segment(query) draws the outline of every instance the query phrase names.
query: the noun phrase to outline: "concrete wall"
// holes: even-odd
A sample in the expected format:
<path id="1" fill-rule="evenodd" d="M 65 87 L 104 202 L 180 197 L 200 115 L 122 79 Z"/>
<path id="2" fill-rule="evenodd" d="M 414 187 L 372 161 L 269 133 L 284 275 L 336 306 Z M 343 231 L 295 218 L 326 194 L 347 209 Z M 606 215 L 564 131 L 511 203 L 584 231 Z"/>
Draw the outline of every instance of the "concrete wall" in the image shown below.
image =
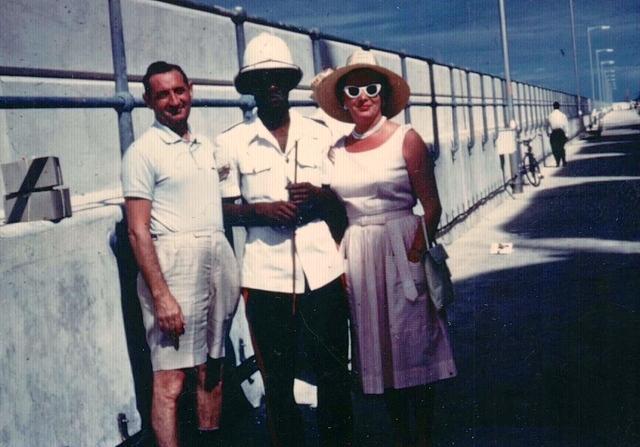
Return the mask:
<path id="1" fill-rule="evenodd" d="M 137 306 L 130 284 L 135 272 L 130 255 L 121 234 L 120 241 L 109 241 L 117 229 L 122 230 L 122 212 L 114 203 L 121 201 L 118 120 L 113 109 L 34 109 L 0 110 L 0 164 L 29 156 L 59 155 L 65 182 L 71 188 L 74 216 L 57 224 L 46 222 L 0 226 L 0 337 L 0 444 L 19 447 L 36 445 L 113 446 L 121 441 L 116 425 L 116 413 L 123 412 L 130 419 L 130 432 L 140 429 L 140 415 L 148 412 L 148 372 L 145 368 L 145 351 L 138 314 L 127 311 Z M 413 102 L 437 101 L 438 106 L 414 105 L 393 119 L 398 122 L 409 120 L 426 141 L 434 144 L 438 185 L 444 209 L 441 225 L 449 224 L 502 185 L 509 172 L 503 172 L 494 145 L 497 129 L 505 125 L 502 79 L 411 58 L 404 59 Z M 110 97 L 115 93 L 107 0 L 3 0 L 0 4 L 0 96 L 29 96 Z M 234 23 L 227 17 L 151 0 L 122 0 L 122 20 L 128 73 L 133 80 L 140 79 L 150 61 L 161 59 L 181 65 L 195 82 L 195 98 L 239 99 L 231 83 L 239 67 Z M 514 82 L 513 87 L 517 103 L 516 119 L 528 133 L 538 133 L 553 100 L 559 100 L 570 110 L 570 96 Z M 243 29 L 247 41 L 262 31 L 272 31 L 287 41 L 304 74 L 299 88 L 291 92 L 291 99 L 309 99 L 309 84 L 314 75 L 313 40 L 306 34 L 246 22 Z M 240 108 L 193 108 L 191 122 L 194 128 L 212 137 L 243 118 Z M 318 43 L 321 67 L 343 65 L 355 45 L 320 39 Z M 132 113 L 135 136 L 146 130 L 153 118 L 149 110 L 137 107 Z M 398 54 L 373 50 L 381 64 L 401 74 L 403 61 Z M 135 97 L 142 97 L 142 84 L 131 80 L 128 87 Z M 542 155 L 542 138 L 537 139 L 536 152 Z M 487 104 L 483 115 L 482 88 Z M 310 113 L 314 109 L 307 106 L 300 111 Z"/>
<path id="2" fill-rule="evenodd" d="M 101 206 L 57 223 L 47 222 L 14 224 L 0 227 L 0 346 L 0 445 L 16 447 L 41 446 L 113 446 L 122 442 L 117 423 L 117 414 L 125 413 L 132 433 L 140 429 L 140 419 L 137 412 L 133 381 L 125 339 L 118 269 L 110 245 L 116 222 L 123 218 L 119 206 Z"/>

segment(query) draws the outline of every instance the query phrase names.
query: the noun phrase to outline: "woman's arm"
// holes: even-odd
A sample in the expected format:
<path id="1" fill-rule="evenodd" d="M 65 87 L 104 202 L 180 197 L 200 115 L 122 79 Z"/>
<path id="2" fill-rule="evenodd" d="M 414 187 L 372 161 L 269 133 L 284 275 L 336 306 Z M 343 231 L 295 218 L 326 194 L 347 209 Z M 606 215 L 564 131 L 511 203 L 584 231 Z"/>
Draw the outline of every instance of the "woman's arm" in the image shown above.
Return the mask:
<path id="1" fill-rule="evenodd" d="M 435 235 L 442 211 L 433 168 L 433 162 L 428 153 L 427 146 L 419 135 L 413 130 L 409 130 L 405 136 L 402 149 L 409 177 L 414 194 L 420 202 L 424 210 L 424 217 L 429 239 L 434 241 Z M 411 262 L 419 262 L 425 254 L 427 247 L 421 226 L 418 226 L 412 244 L 408 252 L 408 257 Z"/>

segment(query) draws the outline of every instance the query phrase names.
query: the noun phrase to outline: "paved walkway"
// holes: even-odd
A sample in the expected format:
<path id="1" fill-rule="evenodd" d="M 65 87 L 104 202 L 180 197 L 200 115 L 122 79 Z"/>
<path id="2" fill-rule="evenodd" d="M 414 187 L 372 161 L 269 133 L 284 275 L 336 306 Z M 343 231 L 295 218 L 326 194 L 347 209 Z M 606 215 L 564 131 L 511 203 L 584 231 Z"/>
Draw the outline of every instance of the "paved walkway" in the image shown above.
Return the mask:
<path id="1" fill-rule="evenodd" d="M 447 248 L 459 299 L 450 318 L 460 376 L 440 386 L 436 446 L 640 446 L 640 315 L 640 116 L 628 110 L 608 114 L 602 138 L 591 141 L 574 141 L 567 145 L 567 167 L 542 169 L 545 177 L 540 188 L 525 186 L 525 192 L 508 199 Z M 490 255 L 490 243 L 512 242 L 512 254 Z"/>

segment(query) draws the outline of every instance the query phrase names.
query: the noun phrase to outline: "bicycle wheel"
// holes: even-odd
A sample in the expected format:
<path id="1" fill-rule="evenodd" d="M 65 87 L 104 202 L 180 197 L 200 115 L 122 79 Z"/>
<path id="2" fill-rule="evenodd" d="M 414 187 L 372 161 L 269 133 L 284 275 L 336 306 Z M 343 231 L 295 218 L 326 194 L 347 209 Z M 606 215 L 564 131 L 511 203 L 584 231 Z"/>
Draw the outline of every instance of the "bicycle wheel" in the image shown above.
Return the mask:
<path id="1" fill-rule="evenodd" d="M 525 174 L 530 184 L 535 187 L 539 186 L 541 181 L 541 173 L 539 165 L 533 154 L 527 153 L 525 156 L 525 160 L 523 164 Z"/>

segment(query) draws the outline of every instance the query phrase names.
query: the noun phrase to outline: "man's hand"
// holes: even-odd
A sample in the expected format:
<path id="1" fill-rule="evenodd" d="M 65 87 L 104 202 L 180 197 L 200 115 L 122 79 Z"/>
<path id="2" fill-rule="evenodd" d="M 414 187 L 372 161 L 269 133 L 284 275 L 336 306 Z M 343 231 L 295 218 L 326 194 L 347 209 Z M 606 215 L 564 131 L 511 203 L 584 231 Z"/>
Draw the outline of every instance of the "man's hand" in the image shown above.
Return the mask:
<path id="1" fill-rule="evenodd" d="M 185 320 L 179 304 L 171 294 L 170 294 L 155 299 L 155 315 L 159 328 L 164 332 L 176 338 L 184 333 Z"/>
<path id="2" fill-rule="evenodd" d="M 264 220 L 272 225 L 293 226 L 296 221 L 298 208 L 293 202 L 279 201 L 278 202 L 264 203 L 258 203 L 254 204 L 256 214 L 259 218 Z"/>
<path id="3" fill-rule="evenodd" d="M 298 206 L 305 204 L 310 201 L 315 200 L 320 195 L 321 189 L 308 182 L 301 183 L 291 183 L 286 187 L 289 192 L 290 201 Z"/>

